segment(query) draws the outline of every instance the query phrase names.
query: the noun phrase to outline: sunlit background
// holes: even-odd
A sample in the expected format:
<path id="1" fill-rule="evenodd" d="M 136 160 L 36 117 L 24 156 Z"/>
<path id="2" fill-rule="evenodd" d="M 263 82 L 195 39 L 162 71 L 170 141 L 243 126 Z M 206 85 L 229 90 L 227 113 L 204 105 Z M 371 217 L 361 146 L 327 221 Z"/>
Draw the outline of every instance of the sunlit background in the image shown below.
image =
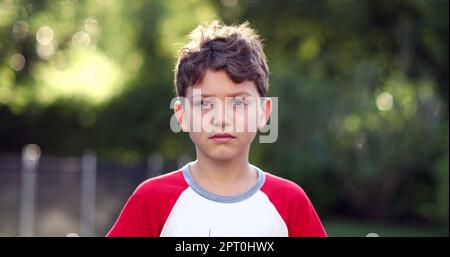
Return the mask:
<path id="1" fill-rule="evenodd" d="M 113 224 L 126 200 L 140 182 L 150 177 L 173 170 L 195 158 L 194 147 L 186 134 L 175 134 L 170 129 L 170 102 L 173 96 L 173 69 L 178 49 L 186 42 L 185 35 L 199 24 L 219 18 L 229 24 L 247 21 L 262 35 L 271 70 L 270 95 L 279 97 L 279 135 L 277 143 L 252 145 L 251 162 L 270 172 L 295 181 L 309 194 L 330 236 L 448 236 L 449 182 L 448 61 L 449 7 L 447 0 L 324 0 L 318 1 L 204 0 L 132 0 L 96 1 L 92 0 L 32 1 L 0 0 L 0 236 L 103 236 Z"/>

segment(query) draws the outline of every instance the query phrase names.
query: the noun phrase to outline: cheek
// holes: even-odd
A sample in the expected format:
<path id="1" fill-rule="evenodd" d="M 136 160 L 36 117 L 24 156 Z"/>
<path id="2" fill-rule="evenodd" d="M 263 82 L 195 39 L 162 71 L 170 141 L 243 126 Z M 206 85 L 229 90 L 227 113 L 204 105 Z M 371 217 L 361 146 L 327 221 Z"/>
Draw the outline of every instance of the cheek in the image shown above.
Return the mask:
<path id="1" fill-rule="evenodd" d="M 235 117 L 234 122 L 236 128 L 243 128 L 244 131 L 238 131 L 241 132 L 257 132 L 258 126 L 258 120 L 257 113 L 255 113 L 255 110 L 251 109 L 246 109 L 248 110 L 236 111 L 235 113 Z"/>
<path id="2" fill-rule="evenodd" d="M 189 121 L 190 127 L 190 131 L 191 131 L 197 134 L 201 134 L 200 131 L 211 131 L 213 128 L 213 119 L 214 111 L 209 109 L 205 110 L 201 110 L 191 109 L 191 111 L 187 114 L 187 118 Z M 202 137 L 202 135 L 195 135 L 194 137 L 198 138 Z"/>
<path id="3" fill-rule="evenodd" d="M 199 144 L 203 141 L 203 133 L 199 132 L 190 132 L 189 135 L 191 139 L 194 143 L 194 144 L 198 145 Z"/>
<path id="4" fill-rule="evenodd" d="M 241 132 L 243 133 L 239 133 L 238 138 L 239 138 L 239 142 L 243 144 L 244 145 L 248 145 L 253 141 L 256 136 L 257 133 L 255 132 Z"/>

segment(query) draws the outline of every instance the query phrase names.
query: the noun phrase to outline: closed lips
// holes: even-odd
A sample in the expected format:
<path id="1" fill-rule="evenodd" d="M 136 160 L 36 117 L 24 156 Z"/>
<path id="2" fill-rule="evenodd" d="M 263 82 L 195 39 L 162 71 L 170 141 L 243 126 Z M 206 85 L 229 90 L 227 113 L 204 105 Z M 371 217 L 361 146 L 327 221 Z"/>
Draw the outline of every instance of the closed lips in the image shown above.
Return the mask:
<path id="1" fill-rule="evenodd" d="M 217 139 L 224 138 L 236 138 L 230 134 L 226 133 L 222 133 L 224 134 L 216 134 L 209 138 L 212 138 L 210 139 L 217 138 Z"/>

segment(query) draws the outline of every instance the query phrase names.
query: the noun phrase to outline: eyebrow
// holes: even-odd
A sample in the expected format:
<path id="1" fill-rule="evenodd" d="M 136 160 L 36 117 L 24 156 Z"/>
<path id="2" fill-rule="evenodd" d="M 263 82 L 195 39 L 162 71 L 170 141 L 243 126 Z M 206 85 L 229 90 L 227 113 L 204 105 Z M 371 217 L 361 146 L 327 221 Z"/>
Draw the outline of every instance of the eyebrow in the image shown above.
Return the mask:
<path id="1" fill-rule="evenodd" d="M 251 96 L 251 94 L 247 92 L 243 91 L 244 92 L 238 92 L 225 96 L 228 97 L 245 96 Z M 209 97 L 215 97 L 215 95 L 205 94 L 201 94 L 200 97 L 204 98 Z M 190 98 L 192 99 L 194 96 L 193 94 Z"/>

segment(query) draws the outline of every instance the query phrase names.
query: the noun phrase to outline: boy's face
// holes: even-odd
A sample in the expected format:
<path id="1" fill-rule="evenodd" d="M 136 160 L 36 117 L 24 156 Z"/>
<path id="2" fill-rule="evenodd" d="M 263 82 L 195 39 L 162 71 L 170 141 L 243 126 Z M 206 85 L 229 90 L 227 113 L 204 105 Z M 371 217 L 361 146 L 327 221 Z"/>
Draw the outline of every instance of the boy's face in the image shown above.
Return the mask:
<path id="1" fill-rule="evenodd" d="M 219 71 L 207 70 L 203 80 L 195 85 L 187 88 L 186 97 L 186 101 L 184 107 L 181 103 L 175 104 L 175 112 L 178 120 L 184 131 L 188 131 L 191 139 L 201 153 L 215 160 L 229 160 L 248 153 L 251 143 L 255 137 L 257 129 L 263 127 L 267 121 L 269 117 L 271 109 L 271 103 L 270 98 L 260 99 L 258 91 L 254 82 L 246 80 L 241 83 L 234 83 L 224 71 Z"/>

